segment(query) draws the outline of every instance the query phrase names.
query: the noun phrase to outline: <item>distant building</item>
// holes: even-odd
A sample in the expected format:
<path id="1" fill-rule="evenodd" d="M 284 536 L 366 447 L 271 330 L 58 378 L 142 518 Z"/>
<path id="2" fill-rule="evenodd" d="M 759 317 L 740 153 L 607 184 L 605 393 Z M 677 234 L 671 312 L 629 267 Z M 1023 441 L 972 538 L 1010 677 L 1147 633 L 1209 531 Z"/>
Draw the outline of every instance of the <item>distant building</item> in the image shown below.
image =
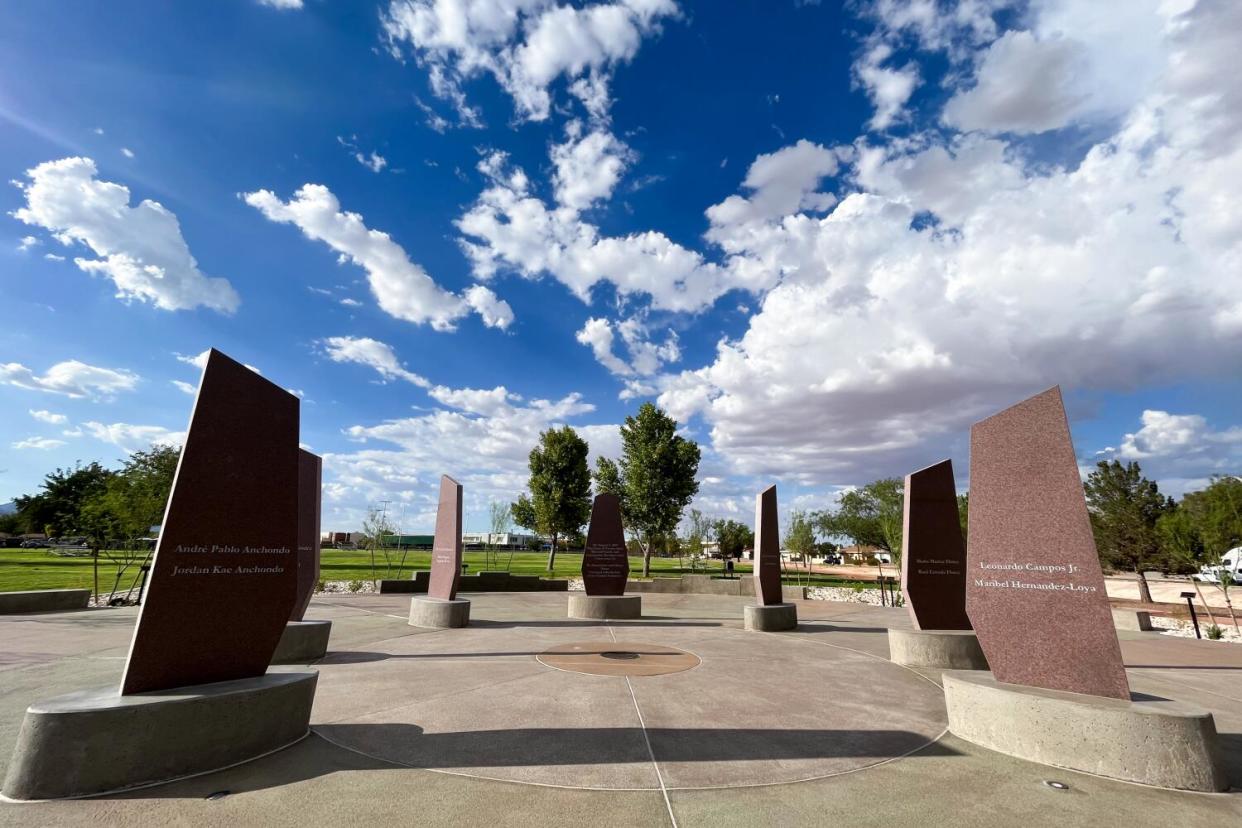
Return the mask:
<path id="1" fill-rule="evenodd" d="M 532 545 L 544 545 L 548 540 L 532 534 L 516 533 L 463 533 L 463 546 L 467 549 L 482 549 L 486 548 L 512 550 L 523 550 Z"/>
<path id="2" fill-rule="evenodd" d="M 874 557 L 882 563 L 892 563 L 891 554 L 875 546 L 867 545 L 852 545 L 838 550 L 844 563 L 865 563 Z"/>

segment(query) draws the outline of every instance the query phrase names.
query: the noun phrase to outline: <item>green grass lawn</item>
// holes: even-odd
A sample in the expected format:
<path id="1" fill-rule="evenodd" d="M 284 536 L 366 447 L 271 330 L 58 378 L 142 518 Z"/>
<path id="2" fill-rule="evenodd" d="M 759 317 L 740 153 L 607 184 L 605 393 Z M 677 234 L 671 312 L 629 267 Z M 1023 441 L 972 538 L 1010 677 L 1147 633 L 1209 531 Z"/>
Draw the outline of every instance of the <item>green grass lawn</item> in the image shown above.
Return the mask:
<path id="1" fill-rule="evenodd" d="M 47 549 L 9 549 L 0 549 L 0 592 L 60 588 L 94 588 L 93 560 L 89 557 L 60 557 L 51 555 Z M 370 551 L 324 549 L 321 558 L 321 578 L 326 581 L 368 581 L 374 578 L 409 578 L 414 570 L 430 568 L 430 551 L 407 552 L 402 565 L 401 555 L 390 551 L 387 562 L 382 554 L 376 554 L 373 573 Z M 547 553 L 519 552 L 510 557 L 507 553 L 489 553 L 469 551 L 464 554 L 467 574 L 489 569 L 508 570 L 515 574 L 547 576 Z M 652 558 L 651 571 L 652 577 L 675 577 L 691 573 L 720 575 L 723 571 L 719 561 L 691 569 L 688 559 Z M 557 553 L 553 576 L 561 579 L 580 575 L 582 555 L 578 553 Z M 105 593 L 112 590 L 119 567 L 102 556 L 99 561 L 99 590 Z M 856 582 L 816 575 L 809 580 L 812 585 L 851 586 Z M 127 590 L 139 572 L 137 561 L 125 571 L 120 581 L 121 592 Z M 642 557 L 630 557 L 631 577 L 640 577 L 642 570 Z M 789 585 L 807 583 L 805 576 L 790 571 L 783 580 Z M 737 564 L 734 571 L 738 575 L 750 575 L 751 564 Z"/>

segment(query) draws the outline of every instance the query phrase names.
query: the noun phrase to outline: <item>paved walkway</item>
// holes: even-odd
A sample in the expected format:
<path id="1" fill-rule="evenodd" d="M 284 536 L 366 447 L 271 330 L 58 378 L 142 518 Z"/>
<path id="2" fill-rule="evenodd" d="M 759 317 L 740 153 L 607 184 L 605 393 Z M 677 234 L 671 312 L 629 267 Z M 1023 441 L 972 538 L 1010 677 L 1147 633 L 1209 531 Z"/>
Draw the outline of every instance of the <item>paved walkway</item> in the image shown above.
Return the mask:
<path id="1" fill-rule="evenodd" d="M 888 663 L 886 628 L 909 625 L 904 610 L 823 602 L 799 602 L 799 630 L 772 635 L 741 630 L 741 597 L 645 594 L 642 621 L 602 623 L 567 620 L 564 593 L 475 595 L 469 629 L 422 632 L 405 624 L 409 596 L 338 595 L 315 600 L 307 617 L 333 620 L 330 654 L 322 663 L 311 736 L 292 748 L 230 770 L 110 798 L 31 805 L 0 805 L 0 825 L 81 824 L 92 822 L 305 825 L 375 823 L 492 825 L 928 825 L 1136 825 L 1222 826 L 1242 819 L 1242 792 L 1213 795 L 1168 792 L 1035 765 L 983 750 L 947 735 L 937 671 L 914 672 Z M 0 775 L 7 763 L 24 709 L 34 699 L 118 681 L 136 612 L 114 609 L 0 619 Z M 1143 633 L 1121 633 L 1133 690 L 1189 702 L 1214 711 L 1235 788 L 1242 788 L 1242 647 Z M 567 651 L 623 666 L 583 673 L 562 658 Z M 669 658 L 669 670 L 643 675 L 658 658 Z M 1069 782 L 1069 792 L 1048 788 L 1046 778 Z"/>

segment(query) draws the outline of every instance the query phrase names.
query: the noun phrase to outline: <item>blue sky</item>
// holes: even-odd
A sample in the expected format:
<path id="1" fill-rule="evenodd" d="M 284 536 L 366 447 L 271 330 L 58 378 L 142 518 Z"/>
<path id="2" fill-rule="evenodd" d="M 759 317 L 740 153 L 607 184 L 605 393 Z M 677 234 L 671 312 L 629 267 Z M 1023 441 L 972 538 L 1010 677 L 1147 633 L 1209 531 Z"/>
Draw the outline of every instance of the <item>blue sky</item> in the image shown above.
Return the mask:
<path id="1" fill-rule="evenodd" d="M 325 456 L 325 528 L 351 528 L 371 503 L 391 499 L 407 531 L 429 528 L 438 474 L 452 473 L 466 484 L 468 528 L 485 528 L 487 502 L 515 497 L 525 481 L 525 456 L 540 430 L 563 422 L 579 428 L 597 454 L 616 455 L 616 425 L 646 399 L 664 405 L 704 447 L 700 508 L 749 520 L 755 490 L 776 481 L 785 504 L 822 509 L 840 489 L 951 457 L 966 488 L 969 423 L 1055 383 L 1064 386 L 1079 460 L 1136 459 L 1173 494 L 1241 469 L 1242 219 L 1233 206 L 1242 183 L 1242 96 L 1226 70 L 1242 39 L 1242 14 L 1232 2 L 1129 3 L 890 0 L 838 3 L 504 0 L 492 3 L 221 0 L 216 4 L 73 3 L 60 7 L 18 0 L 0 6 L 0 160 L 12 185 L 0 193 L 0 279 L 7 313 L 0 329 L 0 501 L 33 489 L 50 467 L 97 459 L 106 462 L 185 430 L 200 353 L 214 345 L 303 396 L 302 441 Z"/>

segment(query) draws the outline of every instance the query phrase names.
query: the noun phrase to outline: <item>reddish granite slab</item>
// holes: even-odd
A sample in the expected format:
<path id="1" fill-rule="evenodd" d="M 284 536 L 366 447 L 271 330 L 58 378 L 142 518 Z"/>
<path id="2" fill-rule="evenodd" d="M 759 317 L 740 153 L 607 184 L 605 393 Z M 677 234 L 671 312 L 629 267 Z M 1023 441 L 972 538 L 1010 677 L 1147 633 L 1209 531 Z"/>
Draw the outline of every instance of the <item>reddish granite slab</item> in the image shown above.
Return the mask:
<path id="1" fill-rule="evenodd" d="M 967 610 L 995 678 L 1002 682 L 1123 699 L 1131 697 L 1090 525 L 1080 476 L 1059 388 L 1052 388 L 973 426 L 972 430 L 968 541 Z"/>
<path id="2" fill-rule="evenodd" d="M 756 496 L 755 540 L 753 576 L 755 580 L 755 595 L 761 605 L 783 604 L 781 581 L 781 568 L 776 485 L 772 485 Z"/>
<path id="3" fill-rule="evenodd" d="M 319 579 L 321 547 L 321 494 L 322 462 L 320 457 L 299 448 L 298 485 L 298 512 L 297 597 L 290 621 L 302 621 Z"/>
<path id="4" fill-rule="evenodd" d="M 441 478 L 432 554 L 432 566 L 428 593 L 429 597 L 450 600 L 455 599 L 460 578 L 462 565 L 462 536 L 463 492 L 461 484 L 446 475 Z"/>
<path id="5" fill-rule="evenodd" d="M 922 630 L 968 630 L 972 627 L 965 608 L 966 551 L 961 532 L 956 495 L 956 488 L 951 461 L 946 460 L 910 474 L 905 479 L 902 554 L 902 591 L 914 628 Z"/>
<path id="6" fill-rule="evenodd" d="M 214 349 L 209 353 L 182 451 L 122 683 L 122 693 L 129 694 L 264 675 L 293 609 L 297 588 L 299 400 L 295 396 Z"/>
<path id="7" fill-rule="evenodd" d="M 629 561 L 624 535 L 619 498 L 613 494 L 600 494 L 594 498 L 582 564 L 582 572 L 586 594 L 603 596 L 624 594 L 629 571 Z"/>

